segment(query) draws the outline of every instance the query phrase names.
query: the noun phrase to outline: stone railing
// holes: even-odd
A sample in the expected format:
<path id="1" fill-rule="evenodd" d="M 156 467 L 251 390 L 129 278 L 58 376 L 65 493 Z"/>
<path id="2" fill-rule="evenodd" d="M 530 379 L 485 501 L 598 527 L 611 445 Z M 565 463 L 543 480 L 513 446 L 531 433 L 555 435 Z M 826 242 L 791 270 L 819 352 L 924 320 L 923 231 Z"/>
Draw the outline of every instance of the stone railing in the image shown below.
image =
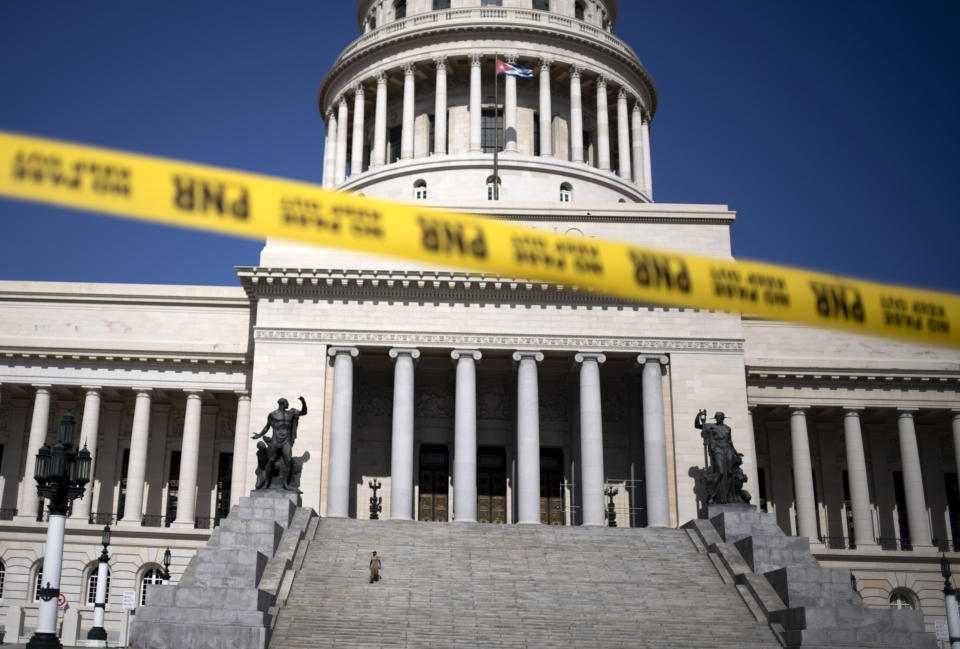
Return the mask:
<path id="1" fill-rule="evenodd" d="M 620 39 L 607 31 L 579 20 L 542 11 L 514 8 L 492 7 L 441 10 L 426 12 L 391 22 L 364 34 L 344 49 L 337 61 L 338 64 L 363 48 L 398 34 L 429 26 L 443 26 L 474 22 L 483 22 L 486 26 L 492 22 L 502 22 L 513 25 L 520 24 L 528 24 L 532 26 L 558 27 L 576 32 L 632 58 L 637 58 L 633 50 Z"/>

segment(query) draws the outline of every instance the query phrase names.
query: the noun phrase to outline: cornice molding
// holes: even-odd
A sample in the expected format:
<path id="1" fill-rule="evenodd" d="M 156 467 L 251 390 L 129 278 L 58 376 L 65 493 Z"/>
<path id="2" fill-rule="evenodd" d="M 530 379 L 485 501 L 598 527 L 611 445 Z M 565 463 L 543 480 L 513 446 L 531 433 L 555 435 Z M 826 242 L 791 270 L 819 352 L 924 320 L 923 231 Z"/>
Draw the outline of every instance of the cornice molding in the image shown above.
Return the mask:
<path id="1" fill-rule="evenodd" d="M 948 372 L 935 372 L 919 370 L 880 370 L 846 369 L 752 368 L 748 366 L 746 372 L 748 385 L 765 386 L 783 385 L 824 388 L 829 385 L 840 385 L 850 388 L 877 389 L 881 390 L 893 388 L 902 389 L 936 389 L 960 384 L 960 374 Z"/>
<path id="2" fill-rule="evenodd" d="M 228 367 L 232 369 L 251 367 L 251 358 L 241 354 L 180 354 L 141 352 L 127 350 L 109 351 L 46 349 L 0 348 L 0 363 L 25 360 L 36 363 L 63 363 L 107 365 L 114 366 L 118 365 L 175 367 L 182 368 L 186 366 L 221 367 Z"/>
<path id="3" fill-rule="evenodd" d="M 365 330 L 340 330 L 256 327 L 253 336 L 258 341 L 301 343 L 303 342 L 338 345 L 395 347 L 442 348 L 500 349 L 512 351 L 522 348 L 568 351 L 572 354 L 585 351 L 634 353 L 639 352 L 665 353 L 670 352 L 701 352 L 743 354 L 743 340 L 705 339 L 642 338 L 609 337 L 525 335 L 516 334 L 450 333 L 396 332 Z"/>

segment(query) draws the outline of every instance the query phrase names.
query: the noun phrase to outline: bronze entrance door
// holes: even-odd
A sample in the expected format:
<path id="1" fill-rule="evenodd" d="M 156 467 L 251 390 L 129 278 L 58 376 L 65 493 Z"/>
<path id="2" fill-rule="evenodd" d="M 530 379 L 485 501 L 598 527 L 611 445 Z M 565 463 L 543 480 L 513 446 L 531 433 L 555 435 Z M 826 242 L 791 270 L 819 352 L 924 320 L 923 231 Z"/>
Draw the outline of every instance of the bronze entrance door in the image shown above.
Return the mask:
<path id="1" fill-rule="evenodd" d="M 418 517 L 419 521 L 433 521 L 446 522 L 448 518 L 448 490 L 449 458 L 448 449 L 443 446 L 425 446 L 420 448 L 419 498 Z"/>
<path id="2" fill-rule="evenodd" d="M 503 448 L 482 447 L 478 449 L 477 464 L 477 520 L 481 523 L 506 523 L 506 465 L 505 452 Z"/>
<path id="3" fill-rule="evenodd" d="M 563 490 L 563 458 L 561 449 L 541 449 L 540 466 L 540 502 L 541 524 L 564 525 Z"/>

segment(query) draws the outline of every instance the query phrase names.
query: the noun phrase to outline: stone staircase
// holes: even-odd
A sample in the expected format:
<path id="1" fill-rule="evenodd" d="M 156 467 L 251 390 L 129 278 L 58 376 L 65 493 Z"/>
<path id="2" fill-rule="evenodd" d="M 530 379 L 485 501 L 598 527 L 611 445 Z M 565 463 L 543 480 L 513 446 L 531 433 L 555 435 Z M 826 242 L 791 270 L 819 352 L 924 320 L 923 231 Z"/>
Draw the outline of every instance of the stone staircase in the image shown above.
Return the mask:
<path id="1" fill-rule="evenodd" d="M 734 582 L 725 583 L 707 552 L 699 552 L 692 533 L 682 530 L 488 525 L 322 519 L 287 600 L 277 618 L 269 649 L 410 647 L 443 649 L 504 647 L 569 648 L 694 648 L 778 649 L 781 645 L 761 612 L 748 606 Z M 372 549 L 383 557 L 382 581 L 369 585 L 367 565 Z"/>
<path id="2" fill-rule="evenodd" d="M 843 648 L 874 649 L 934 649 L 938 646 L 934 634 L 926 633 L 921 612 L 868 608 L 852 587 L 850 569 L 823 568 L 810 552 L 809 540 L 804 537 L 788 537 L 779 528 L 774 515 L 758 512 L 755 508 L 741 505 L 710 505 L 709 520 L 698 519 L 685 524 L 697 546 L 713 559 L 724 579 L 735 583 L 749 605 L 769 621 L 772 629 L 788 649 L 830 649 Z"/>

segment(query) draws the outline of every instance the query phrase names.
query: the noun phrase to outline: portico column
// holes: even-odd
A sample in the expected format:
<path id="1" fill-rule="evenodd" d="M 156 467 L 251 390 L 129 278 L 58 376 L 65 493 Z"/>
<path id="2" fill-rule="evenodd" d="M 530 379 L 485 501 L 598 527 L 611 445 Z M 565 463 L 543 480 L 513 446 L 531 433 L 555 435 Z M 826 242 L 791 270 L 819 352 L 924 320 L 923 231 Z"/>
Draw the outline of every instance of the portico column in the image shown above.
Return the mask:
<path id="1" fill-rule="evenodd" d="M 552 104 L 551 89 L 550 68 L 552 61 L 548 59 L 540 59 L 539 115 L 540 135 L 540 155 L 544 157 L 552 157 L 553 153 L 552 142 Z"/>
<path id="2" fill-rule="evenodd" d="M 618 138 L 619 175 L 622 180 L 631 181 L 631 159 L 627 99 L 625 88 L 620 88 L 618 92 L 617 106 Z"/>
<path id="3" fill-rule="evenodd" d="M 570 162 L 584 162 L 583 139 L 583 131 L 581 80 L 582 67 L 576 66 L 570 66 Z"/>
<path id="4" fill-rule="evenodd" d="M 413 516 L 414 425 L 414 361 L 420 357 L 419 350 L 412 348 L 394 348 L 389 350 L 389 355 L 395 362 L 393 401 L 391 463 L 390 471 L 391 483 L 390 519 L 412 520 Z"/>
<path id="5" fill-rule="evenodd" d="M 639 102 L 635 102 L 631 114 L 632 155 L 633 165 L 633 181 L 636 186 L 642 188 L 643 184 L 643 169 L 642 122 L 642 115 Z"/>
<path id="6" fill-rule="evenodd" d="M 404 87 L 402 105 L 401 157 L 402 160 L 412 159 L 414 154 L 415 86 L 415 65 L 406 63 L 403 67 L 404 75 Z"/>
<path id="7" fill-rule="evenodd" d="M 960 409 L 951 410 L 953 415 L 952 424 L 952 428 L 954 451 L 958 475 L 960 475 Z"/>
<path id="8" fill-rule="evenodd" d="M 543 354 L 535 351 L 516 351 L 511 358 L 518 364 L 517 398 L 517 522 L 521 524 L 540 524 L 540 455 L 538 379 L 537 364 L 543 360 Z"/>
<path id="9" fill-rule="evenodd" d="M 600 75 L 597 80 L 596 95 L 596 102 L 597 110 L 596 119 L 598 136 L 597 140 L 598 146 L 598 168 L 602 170 L 610 170 L 610 162 L 609 121 L 606 88 L 606 78 Z"/>
<path id="10" fill-rule="evenodd" d="M 854 543 L 858 549 L 876 545 L 874 534 L 866 464 L 860 419 L 861 408 L 844 408 L 844 429 L 848 479 L 848 483 L 853 513 Z"/>
<path id="11" fill-rule="evenodd" d="M 657 355 L 648 356 L 640 355 L 636 361 L 642 365 L 642 403 L 644 466 L 648 527 L 669 527 L 670 523 L 665 428 L 662 379 L 663 369 L 669 362 L 668 357 Z"/>
<path id="12" fill-rule="evenodd" d="M 338 185 L 344 182 L 346 175 L 348 124 L 348 105 L 346 95 L 340 99 L 339 106 L 339 114 L 338 119 L 336 155 L 334 184 Z"/>
<path id="13" fill-rule="evenodd" d="M 151 399 L 151 389 L 137 389 L 129 453 L 127 483 L 124 512 L 120 524 L 126 526 L 137 527 L 141 524 L 145 476 L 148 459 L 147 454 L 150 421 Z"/>
<path id="14" fill-rule="evenodd" d="M 95 483 L 95 478 L 98 461 L 97 449 L 99 433 L 100 406 L 101 398 L 99 386 L 83 386 L 86 391 L 78 448 L 82 448 L 85 444 L 92 458 L 93 464 L 91 468 L 90 481 L 85 489 L 82 497 L 74 502 L 71 518 L 77 520 L 87 521 L 91 508 Z"/>
<path id="15" fill-rule="evenodd" d="M 504 152 L 515 152 L 518 150 L 517 139 L 517 108 L 516 77 L 509 75 L 505 75 L 504 121 Z M 506 55 L 505 60 L 512 65 L 516 65 L 518 58 L 516 55 Z"/>
<path id="16" fill-rule="evenodd" d="M 798 524 L 798 536 L 804 536 L 814 543 L 819 543 L 819 536 L 817 532 L 817 519 L 809 441 L 806 420 L 806 406 L 791 406 L 791 417 L 790 422 L 794 480 L 794 487 Z"/>
<path id="17" fill-rule="evenodd" d="M 652 180 L 651 163 L 650 130 L 649 124 L 650 120 L 649 116 L 643 116 L 641 129 L 643 148 L 643 167 L 644 171 L 643 182 L 643 189 L 645 189 L 648 195 L 652 198 Z"/>
<path id="18" fill-rule="evenodd" d="M 349 513 L 351 453 L 353 380 L 353 359 L 360 353 L 356 347 L 330 347 L 328 353 L 334 360 L 334 376 L 333 397 L 331 411 L 331 429 L 327 500 L 327 517 L 348 517 Z"/>
<path id="19" fill-rule="evenodd" d="M 580 364 L 580 445 L 581 467 L 582 525 L 605 525 L 604 508 L 604 485 L 605 477 L 603 459 L 603 444 L 600 375 L 599 366 L 607 359 L 603 353 L 577 353 L 574 361 Z"/>
<path id="20" fill-rule="evenodd" d="M 351 171 L 351 176 L 357 175 L 363 172 L 364 136 L 364 123 L 365 117 L 364 112 L 365 108 L 364 103 L 364 89 L 362 84 L 357 84 L 354 88 L 353 135 L 352 142 Z"/>
<path id="21" fill-rule="evenodd" d="M 381 167 L 386 163 L 387 97 L 387 76 L 385 72 L 381 72 L 376 75 L 377 88 L 376 94 L 373 155 L 371 162 L 371 168 L 377 168 Z"/>
<path id="22" fill-rule="evenodd" d="M 46 441 L 50 406 L 50 385 L 35 385 L 36 390 L 27 449 L 20 505 L 17 518 L 26 521 L 32 521 L 36 519 L 40 503 L 35 477 L 35 463 L 37 453 Z"/>
<path id="23" fill-rule="evenodd" d="M 447 68 L 446 70 L 447 60 L 445 56 L 433 58 L 436 70 L 434 134 L 433 153 L 437 155 L 445 155 L 447 151 Z"/>
<path id="24" fill-rule="evenodd" d="M 477 507 L 477 451 L 476 428 L 476 364 L 482 357 L 480 350 L 455 349 L 451 353 L 451 357 L 456 363 L 454 460 L 453 475 L 454 520 L 458 522 L 475 522 Z"/>
<path id="25" fill-rule="evenodd" d="M 469 109 L 470 130 L 469 147 L 471 152 L 480 152 L 482 148 L 481 117 L 482 112 L 481 73 L 482 55 L 472 53 L 469 57 L 470 63 L 470 86 Z"/>
<path id="26" fill-rule="evenodd" d="M 237 406 L 233 452 L 233 460 L 231 480 L 231 495 L 230 502 L 231 506 L 237 504 L 242 496 L 246 496 L 246 482 L 247 476 L 246 472 L 248 451 L 250 443 L 249 434 L 251 398 L 247 391 L 236 391 L 237 399 Z"/>
<path id="27" fill-rule="evenodd" d="M 335 113 L 331 109 L 326 116 L 326 132 L 324 150 L 322 185 L 325 187 L 329 187 L 333 185 L 333 177 L 335 164 L 337 128 L 337 121 Z"/>
<path id="28" fill-rule="evenodd" d="M 195 523 L 197 482 L 200 445 L 201 406 L 202 402 L 200 390 L 185 390 L 186 396 L 186 403 L 181 450 L 178 490 L 177 513 L 176 518 L 171 527 L 186 529 L 193 529 Z"/>
<path id="29" fill-rule="evenodd" d="M 931 533 L 927 513 L 922 478 L 922 474 L 915 429 L 914 416 L 915 409 L 898 409 L 898 431 L 903 481 L 911 543 L 914 548 L 932 546 Z"/>

